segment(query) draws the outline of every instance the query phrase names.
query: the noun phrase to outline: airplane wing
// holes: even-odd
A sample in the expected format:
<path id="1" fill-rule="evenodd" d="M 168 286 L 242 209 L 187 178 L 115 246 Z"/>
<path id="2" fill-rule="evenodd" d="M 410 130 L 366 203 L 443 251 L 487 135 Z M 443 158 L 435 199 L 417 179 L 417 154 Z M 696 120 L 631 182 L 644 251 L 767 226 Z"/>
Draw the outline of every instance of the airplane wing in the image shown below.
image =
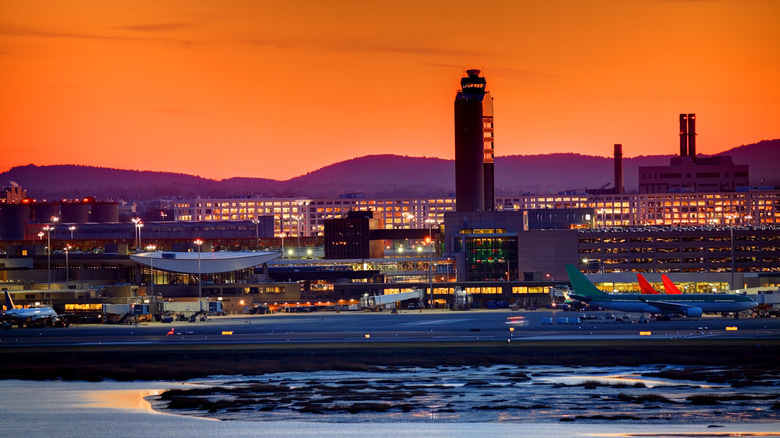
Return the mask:
<path id="1" fill-rule="evenodd" d="M 650 300 L 639 296 L 639 299 L 649 305 L 656 307 L 664 314 L 673 313 L 694 317 L 700 317 L 702 314 L 702 309 L 697 306 L 679 303 L 674 303 L 666 301 L 654 300 Z"/>

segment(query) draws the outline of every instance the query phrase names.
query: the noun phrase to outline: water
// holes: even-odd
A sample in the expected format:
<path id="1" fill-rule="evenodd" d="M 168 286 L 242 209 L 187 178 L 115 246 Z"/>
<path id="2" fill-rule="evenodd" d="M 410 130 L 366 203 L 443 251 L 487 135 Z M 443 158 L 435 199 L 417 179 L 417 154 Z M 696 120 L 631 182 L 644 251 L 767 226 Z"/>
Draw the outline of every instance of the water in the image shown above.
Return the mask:
<path id="1" fill-rule="evenodd" d="M 681 367 L 601 368 L 491 366 L 487 367 L 404 368 L 375 372 L 333 372 L 281 373 L 258 376 L 217 376 L 185 382 L 74 382 L 0 381 L 3 436 L 30 436 L 45 433 L 65 437 L 100 436 L 185 436 L 195 434 L 207 436 L 331 437 L 400 436 L 407 437 L 598 436 L 780 436 L 779 410 L 771 409 L 778 401 L 778 381 L 766 380 L 759 384 L 734 389 L 730 384 L 642 376 L 650 372 L 674 370 Z M 239 388 L 253 384 L 282 386 L 292 389 L 286 396 L 262 394 L 243 395 L 244 399 L 265 400 L 249 409 L 205 411 L 194 409 L 169 411 L 158 395 L 168 388 L 182 389 L 220 387 Z M 352 402 L 389 400 L 393 407 L 382 413 L 373 411 L 312 413 L 302 411 L 299 397 L 323 407 L 331 405 L 344 406 Z M 715 405 L 692 404 L 688 398 L 711 394 L 722 398 Z M 668 401 L 637 401 L 651 394 L 662 395 Z M 211 400 L 233 399 L 236 395 L 227 393 L 207 396 Z M 619 420 L 592 419 L 593 415 L 640 418 Z M 397 407 L 404 403 L 415 407 L 405 411 Z M 273 410 L 266 407 L 268 400 L 274 400 Z M 405 396 L 399 401 L 391 397 L 400 393 Z M 706 371 L 719 375 L 717 367 Z"/>

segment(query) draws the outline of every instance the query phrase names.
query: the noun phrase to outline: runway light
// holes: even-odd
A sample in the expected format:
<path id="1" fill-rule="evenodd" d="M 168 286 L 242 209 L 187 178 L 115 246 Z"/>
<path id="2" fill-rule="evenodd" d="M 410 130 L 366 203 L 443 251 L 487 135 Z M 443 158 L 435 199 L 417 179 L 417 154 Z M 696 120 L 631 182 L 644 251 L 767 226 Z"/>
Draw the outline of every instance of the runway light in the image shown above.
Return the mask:
<path id="1" fill-rule="evenodd" d="M 734 326 L 727 326 L 726 329 L 726 331 L 737 331 L 738 329 L 738 327 Z"/>
<path id="2" fill-rule="evenodd" d="M 514 330 L 514 327 L 510 327 L 509 330 L 511 332 L 515 331 Z"/>
<path id="3" fill-rule="evenodd" d="M 363 336 L 367 339 L 371 338 L 370 337 L 370 334 L 366 334 Z"/>
<path id="4" fill-rule="evenodd" d="M 651 332 L 649 331 L 640 331 L 639 334 L 641 336 L 650 336 L 651 334 Z"/>
<path id="5" fill-rule="evenodd" d="M 233 335 L 233 331 L 222 331 L 222 335 Z"/>

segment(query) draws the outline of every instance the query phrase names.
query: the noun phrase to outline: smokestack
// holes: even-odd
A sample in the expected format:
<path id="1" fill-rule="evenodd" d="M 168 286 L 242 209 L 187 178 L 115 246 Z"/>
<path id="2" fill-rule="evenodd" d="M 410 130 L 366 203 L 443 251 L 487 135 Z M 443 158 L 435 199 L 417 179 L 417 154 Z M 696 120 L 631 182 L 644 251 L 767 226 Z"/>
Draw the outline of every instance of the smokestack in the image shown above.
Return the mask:
<path id="1" fill-rule="evenodd" d="M 688 114 L 688 128 L 687 132 L 688 142 L 688 154 L 695 163 L 696 160 L 696 139 L 695 118 L 695 114 Z"/>
<path id="2" fill-rule="evenodd" d="M 688 155 L 688 129 L 687 114 L 680 114 L 679 118 L 680 128 L 680 157 L 684 157 Z"/>
<path id="3" fill-rule="evenodd" d="M 614 178 L 615 194 L 624 194 L 623 179 L 622 152 L 622 144 L 614 144 Z"/>

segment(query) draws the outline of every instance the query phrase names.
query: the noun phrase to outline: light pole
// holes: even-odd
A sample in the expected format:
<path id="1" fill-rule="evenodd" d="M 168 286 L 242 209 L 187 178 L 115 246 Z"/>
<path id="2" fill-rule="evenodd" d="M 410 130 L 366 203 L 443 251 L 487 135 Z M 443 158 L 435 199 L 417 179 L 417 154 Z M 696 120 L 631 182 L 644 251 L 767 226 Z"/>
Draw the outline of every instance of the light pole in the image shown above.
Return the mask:
<path id="1" fill-rule="evenodd" d="M 298 241 L 297 246 L 297 258 L 299 259 L 301 258 L 300 253 L 300 246 L 301 248 L 300 239 L 301 235 L 300 224 L 301 219 L 302 221 L 303 215 L 298 215 L 293 217 L 296 219 L 297 227 L 297 237 Z"/>
<path id="2" fill-rule="evenodd" d="M 70 239 L 73 240 L 74 231 L 76 230 L 76 226 L 72 225 L 68 227 L 68 228 L 70 232 Z"/>
<path id="3" fill-rule="evenodd" d="M 734 226 L 735 220 L 737 216 L 736 214 L 729 214 L 725 216 L 732 221 L 730 227 L 730 233 L 731 255 L 731 289 L 734 290 L 736 289 L 735 284 L 735 254 L 734 235 L 733 230 L 734 232 Z"/>
<path id="4" fill-rule="evenodd" d="M 138 230 L 138 244 L 137 248 L 140 249 L 142 245 L 141 234 L 141 229 L 144 225 L 140 220 L 139 223 L 136 224 L 136 226 Z"/>
<path id="5" fill-rule="evenodd" d="M 153 259 L 153 253 L 156 249 L 156 245 L 149 245 L 145 248 L 149 251 L 150 251 L 149 255 L 150 259 L 150 284 L 151 288 L 150 295 L 152 297 L 154 297 L 154 282 Z"/>
<path id="6" fill-rule="evenodd" d="M 44 237 L 44 232 L 42 231 L 38 233 L 39 240 L 42 240 L 43 235 Z"/>
<path id="7" fill-rule="evenodd" d="M 201 247 L 203 243 L 202 239 L 196 239 L 194 243 L 198 246 L 198 292 L 199 310 L 201 313 L 203 309 L 202 306 L 202 291 L 201 268 Z"/>
<path id="8" fill-rule="evenodd" d="M 69 253 L 69 249 L 72 247 L 69 245 L 65 245 L 64 250 L 65 248 L 66 268 L 66 283 L 70 282 L 69 281 L 69 257 L 68 259 Z"/>
<path id="9" fill-rule="evenodd" d="M 47 233 L 47 261 L 48 283 L 48 289 L 51 289 L 51 241 L 50 236 L 51 232 L 54 228 L 53 226 L 47 225 L 42 228 Z"/>
<path id="10" fill-rule="evenodd" d="M 436 220 L 432 219 L 427 219 L 425 222 L 429 224 L 429 234 L 427 240 L 430 245 L 429 252 L 430 259 L 429 260 L 429 265 L 428 269 L 429 273 L 430 295 L 430 300 L 432 301 L 434 297 L 433 280 L 433 264 L 434 244 L 434 240 L 432 234 L 432 227 Z"/>
<path id="11" fill-rule="evenodd" d="M 283 260 L 284 256 L 284 240 L 285 234 L 283 224 L 283 220 L 282 223 L 281 242 L 281 257 Z"/>
<path id="12" fill-rule="evenodd" d="M 163 211 L 161 211 L 160 214 L 163 222 L 165 221 L 165 217 L 168 215 Z"/>
<path id="13" fill-rule="evenodd" d="M 259 219 L 256 218 L 252 220 L 252 223 L 255 224 L 256 230 L 256 250 L 259 251 Z"/>
<path id="14" fill-rule="evenodd" d="M 139 245 L 138 242 L 138 225 L 142 219 L 138 218 L 132 218 L 131 220 L 134 224 L 134 245 L 136 249 L 137 249 Z"/>

